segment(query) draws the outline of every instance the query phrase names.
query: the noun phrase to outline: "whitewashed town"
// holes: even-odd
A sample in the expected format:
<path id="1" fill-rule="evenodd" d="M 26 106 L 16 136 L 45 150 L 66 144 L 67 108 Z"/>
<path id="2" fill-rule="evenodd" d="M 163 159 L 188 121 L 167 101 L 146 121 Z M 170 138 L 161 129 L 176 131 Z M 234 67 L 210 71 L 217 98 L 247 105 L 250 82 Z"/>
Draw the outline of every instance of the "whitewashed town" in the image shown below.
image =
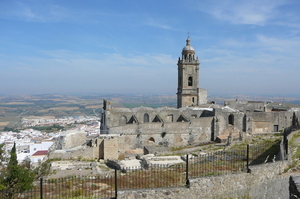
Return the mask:
<path id="1" fill-rule="evenodd" d="M 26 129 L 16 132 L 0 132 L 0 143 L 4 143 L 5 150 L 9 155 L 9 152 L 12 148 L 14 143 L 16 143 L 17 152 L 17 156 L 19 163 L 20 163 L 29 158 L 33 165 L 43 160 L 47 156 L 49 148 L 50 148 L 58 137 L 63 134 L 68 133 L 68 131 L 75 130 L 83 132 L 88 136 L 95 136 L 99 135 L 100 131 L 100 124 L 99 119 L 95 116 L 80 116 L 76 117 L 68 117 L 51 119 L 49 118 L 22 118 L 22 127 Z M 48 133 L 32 129 L 32 127 L 39 126 L 43 126 L 56 125 L 62 127 L 74 124 L 66 131 L 60 131 Z"/>

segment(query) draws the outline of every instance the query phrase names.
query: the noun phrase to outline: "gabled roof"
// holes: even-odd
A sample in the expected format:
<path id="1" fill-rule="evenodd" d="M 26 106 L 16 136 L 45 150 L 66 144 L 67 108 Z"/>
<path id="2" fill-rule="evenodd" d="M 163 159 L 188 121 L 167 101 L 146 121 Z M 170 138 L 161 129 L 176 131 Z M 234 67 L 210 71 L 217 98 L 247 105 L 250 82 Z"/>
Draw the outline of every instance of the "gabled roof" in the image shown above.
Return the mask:
<path id="1" fill-rule="evenodd" d="M 162 118 L 158 115 L 156 115 L 153 120 L 152 122 L 163 122 Z"/>
<path id="2" fill-rule="evenodd" d="M 135 115 L 133 115 L 129 120 L 127 123 L 128 124 L 139 123 Z"/>
<path id="3" fill-rule="evenodd" d="M 177 120 L 177 122 L 188 122 L 189 121 L 182 113 Z"/>
<path id="4" fill-rule="evenodd" d="M 48 154 L 48 150 L 39 150 L 41 151 L 37 151 L 31 156 L 43 156 Z"/>

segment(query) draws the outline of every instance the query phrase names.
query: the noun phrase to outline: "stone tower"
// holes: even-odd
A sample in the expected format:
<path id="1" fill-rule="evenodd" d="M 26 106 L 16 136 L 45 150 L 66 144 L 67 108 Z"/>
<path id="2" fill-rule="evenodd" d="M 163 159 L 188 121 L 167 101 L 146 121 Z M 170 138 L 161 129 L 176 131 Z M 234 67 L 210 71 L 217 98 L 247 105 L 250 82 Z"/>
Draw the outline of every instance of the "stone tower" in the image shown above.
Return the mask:
<path id="1" fill-rule="evenodd" d="M 186 41 L 186 46 L 182 50 L 182 57 L 178 59 L 178 78 L 177 101 L 177 108 L 189 106 L 196 106 L 207 103 L 206 96 L 207 98 L 206 90 L 198 88 L 199 80 L 199 67 L 200 63 L 197 56 L 196 57 L 194 48 L 190 44 L 190 38 L 188 37 Z"/>

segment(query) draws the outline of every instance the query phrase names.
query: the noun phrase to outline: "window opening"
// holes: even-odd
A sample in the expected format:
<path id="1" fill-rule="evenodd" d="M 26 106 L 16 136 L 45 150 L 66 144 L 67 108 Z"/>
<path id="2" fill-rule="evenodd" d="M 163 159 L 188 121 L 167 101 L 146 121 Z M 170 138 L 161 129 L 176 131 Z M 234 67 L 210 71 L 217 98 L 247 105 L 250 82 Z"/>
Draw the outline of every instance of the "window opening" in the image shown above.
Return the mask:
<path id="1" fill-rule="evenodd" d="M 234 115 L 230 114 L 228 118 L 228 122 L 230 125 L 234 125 Z"/>
<path id="2" fill-rule="evenodd" d="M 144 115 L 144 123 L 148 123 L 149 121 L 149 115 L 150 114 L 146 113 Z"/>
<path id="3" fill-rule="evenodd" d="M 188 86 L 192 86 L 193 84 L 193 79 L 194 78 L 190 77 L 188 79 Z"/>

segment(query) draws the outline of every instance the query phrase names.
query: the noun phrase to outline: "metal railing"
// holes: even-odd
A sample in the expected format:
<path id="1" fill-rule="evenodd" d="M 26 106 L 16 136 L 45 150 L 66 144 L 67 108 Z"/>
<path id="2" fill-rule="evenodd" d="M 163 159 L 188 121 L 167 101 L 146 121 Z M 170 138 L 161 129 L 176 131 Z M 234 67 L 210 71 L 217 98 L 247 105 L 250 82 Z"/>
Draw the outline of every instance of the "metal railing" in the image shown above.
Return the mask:
<path id="1" fill-rule="evenodd" d="M 15 193 L 13 198 L 21 198 L 25 199 L 38 198 L 44 199 L 51 198 L 117 198 L 118 190 L 131 189 L 170 187 L 190 187 L 190 178 L 196 178 L 200 177 L 222 175 L 243 172 L 251 172 L 249 166 L 256 164 L 260 164 L 284 159 L 273 156 L 270 152 L 275 152 L 274 147 L 278 147 L 278 151 L 286 148 L 285 141 L 280 144 L 261 145 L 247 145 L 240 150 L 211 152 L 199 155 L 187 155 L 183 156 L 184 163 L 172 165 L 149 165 L 145 168 L 137 167 L 124 168 L 120 170 L 114 169 L 114 172 L 109 175 L 103 176 L 75 176 L 66 178 L 48 179 L 41 179 L 35 183 L 35 187 L 29 191 L 21 193 Z M 5 196 L 5 189 L 0 190 L 0 195 Z"/>

